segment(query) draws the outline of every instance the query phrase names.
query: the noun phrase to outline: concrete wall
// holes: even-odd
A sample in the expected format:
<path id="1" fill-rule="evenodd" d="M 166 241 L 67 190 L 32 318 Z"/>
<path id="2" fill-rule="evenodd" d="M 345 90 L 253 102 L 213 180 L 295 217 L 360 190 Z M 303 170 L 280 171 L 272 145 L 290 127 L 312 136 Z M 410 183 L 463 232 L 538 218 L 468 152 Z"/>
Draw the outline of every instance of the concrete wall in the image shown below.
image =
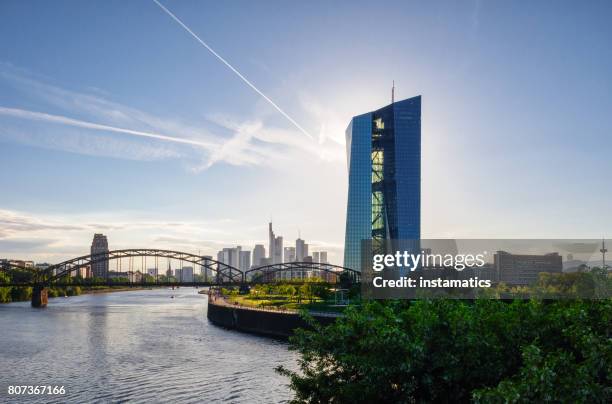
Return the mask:
<path id="1" fill-rule="evenodd" d="M 241 331 L 281 338 L 286 338 L 293 334 L 293 330 L 297 328 L 310 328 L 306 322 L 297 314 L 258 310 L 246 308 L 241 306 L 228 306 L 224 304 L 216 304 L 208 300 L 208 306 L 207 317 L 213 324 L 224 327 Z M 336 317 L 318 316 L 313 317 L 323 325 L 330 324 L 335 321 Z"/>

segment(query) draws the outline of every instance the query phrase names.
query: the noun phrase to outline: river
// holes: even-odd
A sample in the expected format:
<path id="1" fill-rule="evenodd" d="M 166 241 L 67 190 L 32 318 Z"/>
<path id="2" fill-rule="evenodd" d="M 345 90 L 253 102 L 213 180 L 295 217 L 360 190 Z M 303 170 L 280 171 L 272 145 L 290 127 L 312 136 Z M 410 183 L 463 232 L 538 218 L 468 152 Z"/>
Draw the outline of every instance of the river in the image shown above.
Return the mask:
<path id="1" fill-rule="evenodd" d="M 176 290 L 162 289 L 81 295 L 76 297 L 50 299 L 46 309 L 31 309 L 29 302 L 0 304 L 0 402 L 165 402 L 182 403 L 201 402 L 262 403 L 287 401 L 292 395 L 286 378 L 275 373 L 274 368 L 279 365 L 295 368 L 296 357 L 284 342 L 223 329 L 210 324 L 206 317 L 207 297 L 191 287 Z M 66 394 L 62 396 L 7 396 L 8 385 L 40 385 L 65 386 Z"/>

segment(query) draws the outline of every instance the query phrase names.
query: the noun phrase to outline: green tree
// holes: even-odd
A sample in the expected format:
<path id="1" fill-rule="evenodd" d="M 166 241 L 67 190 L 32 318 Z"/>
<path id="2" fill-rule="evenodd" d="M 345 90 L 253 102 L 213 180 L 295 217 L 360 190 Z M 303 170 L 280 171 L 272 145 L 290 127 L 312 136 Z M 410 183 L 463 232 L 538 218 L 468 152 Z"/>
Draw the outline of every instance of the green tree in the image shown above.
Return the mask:
<path id="1" fill-rule="evenodd" d="M 10 272 L 10 276 L 13 282 L 18 283 L 28 283 L 32 281 L 34 277 L 34 273 L 32 271 L 19 269 L 12 269 Z"/>
<path id="2" fill-rule="evenodd" d="M 11 288 L 11 301 L 27 301 L 31 299 L 32 295 L 32 288 L 30 287 L 15 287 Z"/>
<path id="3" fill-rule="evenodd" d="M 81 294 L 82 292 L 81 288 L 82 287 L 74 285 L 76 286 L 71 286 L 66 288 L 66 294 L 69 296 L 76 296 Z"/>
<path id="4" fill-rule="evenodd" d="M 314 299 L 314 290 L 311 282 L 306 282 L 299 287 L 300 295 L 306 299 L 308 299 L 310 303 L 312 303 Z"/>
<path id="5" fill-rule="evenodd" d="M 321 281 L 319 282 L 314 282 L 310 284 L 314 295 L 315 296 L 325 301 L 326 300 L 330 297 L 331 293 L 330 294 L 329 288 L 327 284 Z"/>
<path id="6" fill-rule="evenodd" d="M 0 303 L 7 303 L 11 301 L 11 287 L 0 287 Z M 0 285 L 10 283 L 11 279 L 9 275 L 3 272 L 0 272 Z"/>
<path id="7" fill-rule="evenodd" d="M 289 377 L 296 403 L 365 403 L 376 402 L 395 403 L 418 402 L 523 402 L 607 402 L 611 396 L 612 345 L 611 341 L 612 301 L 515 301 L 481 300 L 470 302 L 455 300 L 368 303 L 360 307 L 350 307 L 335 324 L 325 327 L 312 323 L 313 330 L 299 330 L 291 340 L 292 348 L 300 353 L 299 372 L 280 367 L 278 371 Z"/>

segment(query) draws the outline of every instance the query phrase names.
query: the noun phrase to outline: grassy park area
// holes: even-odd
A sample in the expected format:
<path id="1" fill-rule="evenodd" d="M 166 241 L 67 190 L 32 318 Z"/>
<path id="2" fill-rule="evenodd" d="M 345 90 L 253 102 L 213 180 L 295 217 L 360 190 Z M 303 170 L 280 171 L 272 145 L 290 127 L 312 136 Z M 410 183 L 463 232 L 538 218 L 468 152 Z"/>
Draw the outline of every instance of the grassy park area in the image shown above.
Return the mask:
<path id="1" fill-rule="evenodd" d="M 222 289 L 221 292 L 229 302 L 249 307 L 285 310 L 295 310 L 328 311 L 335 312 L 342 311 L 348 303 L 354 303 L 357 294 L 354 290 L 344 289 L 337 285 L 327 283 L 317 278 L 313 278 L 300 283 L 292 282 L 280 282 L 272 284 L 255 285 L 246 293 L 240 293 L 238 289 Z"/>

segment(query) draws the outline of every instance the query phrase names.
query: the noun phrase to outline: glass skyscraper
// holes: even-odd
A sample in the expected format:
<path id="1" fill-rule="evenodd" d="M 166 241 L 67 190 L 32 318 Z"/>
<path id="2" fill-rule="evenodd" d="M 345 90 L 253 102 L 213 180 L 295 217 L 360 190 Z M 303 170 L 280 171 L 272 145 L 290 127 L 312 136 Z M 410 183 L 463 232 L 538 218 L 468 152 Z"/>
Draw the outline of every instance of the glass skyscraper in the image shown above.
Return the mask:
<path id="1" fill-rule="evenodd" d="M 355 269 L 361 269 L 361 252 L 362 240 L 371 240 L 373 253 L 385 249 L 385 240 L 420 240 L 421 126 L 421 95 L 391 104 L 378 110 L 353 117 L 346 131 L 346 142 L 349 179 L 344 258 L 344 266 Z"/>

